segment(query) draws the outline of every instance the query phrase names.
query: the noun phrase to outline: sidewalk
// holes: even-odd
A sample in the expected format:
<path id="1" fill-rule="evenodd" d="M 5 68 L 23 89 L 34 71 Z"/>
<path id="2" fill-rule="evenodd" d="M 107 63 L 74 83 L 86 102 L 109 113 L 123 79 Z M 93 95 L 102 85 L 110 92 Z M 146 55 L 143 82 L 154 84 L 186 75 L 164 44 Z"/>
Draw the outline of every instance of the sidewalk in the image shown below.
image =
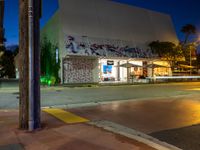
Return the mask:
<path id="1" fill-rule="evenodd" d="M 27 132 L 18 130 L 18 110 L 10 110 L 8 111 L 4 110 L 0 110 L 0 133 L 1 137 L 0 144 L 0 150 L 24 150 L 22 149 L 31 150 L 90 150 L 156 150 L 144 144 L 128 138 L 115 134 L 94 126 L 83 123 L 79 124 L 66 124 L 45 113 L 42 113 L 42 124 L 43 128 L 39 131 L 32 133 Z"/>

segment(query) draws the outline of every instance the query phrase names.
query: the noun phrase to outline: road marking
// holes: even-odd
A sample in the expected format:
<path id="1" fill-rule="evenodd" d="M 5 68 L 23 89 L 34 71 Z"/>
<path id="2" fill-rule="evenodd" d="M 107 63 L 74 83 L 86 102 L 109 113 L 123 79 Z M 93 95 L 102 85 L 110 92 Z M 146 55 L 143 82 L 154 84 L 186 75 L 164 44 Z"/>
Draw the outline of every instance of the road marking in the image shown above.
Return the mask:
<path id="1" fill-rule="evenodd" d="M 63 109 L 51 108 L 46 108 L 44 109 L 43 110 L 43 111 L 49 114 L 50 114 L 60 120 L 66 123 L 72 124 L 75 123 L 81 123 L 88 122 L 89 120 L 76 115 L 67 111 L 61 110 Z"/>

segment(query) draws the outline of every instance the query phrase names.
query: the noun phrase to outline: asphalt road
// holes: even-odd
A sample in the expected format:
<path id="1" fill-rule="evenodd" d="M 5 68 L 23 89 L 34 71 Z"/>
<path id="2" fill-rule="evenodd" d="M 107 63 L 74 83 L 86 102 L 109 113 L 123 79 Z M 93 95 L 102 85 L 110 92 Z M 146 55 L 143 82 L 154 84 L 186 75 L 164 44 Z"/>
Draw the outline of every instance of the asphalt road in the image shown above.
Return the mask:
<path id="1" fill-rule="evenodd" d="M 198 94 L 179 96 L 173 97 L 161 98 L 154 100 L 146 100 L 113 102 L 96 106 L 92 106 L 88 107 L 68 109 L 71 112 L 88 119 L 91 121 L 106 121 L 118 124 L 150 135 L 165 142 L 169 143 L 178 147 L 185 150 L 200 150 L 200 144 L 199 140 L 200 134 L 200 93 Z"/>
<path id="2" fill-rule="evenodd" d="M 189 82 L 185 83 L 180 83 L 158 84 L 137 85 L 117 86 L 113 86 L 91 87 L 86 88 L 84 87 L 76 87 L 72 88 L 66 87 L 41 87 L 41 103 L 43 107 L 46 106 L 70 105 L 77 104 L 91 103 L 106 102 L 121 100 L 151 99 L 167 97 L 185 96 L 190 95 L 198 94 L 200 89 L 200 82 Z M 17 108 L 19 101 L 18 88 L 14 87 L 6 87 L 4 88 L 0 88 L 0 109 Z"/>
<path id="3" fill-rule="evenodd" d="M 70 111 L 91 120 L 106 120 L 123 125 L 127 127 L 135 129 L 151 135 L 162 140 L 184 149 L 196 150 L 200 149 L 199 139 L 200 135 L 199 131 L 200 127 L 199 122 L 200 124 L 200 82 L 189 82 L 185 83 L 154 84 L 125 86 L 104 86 L 100 87 L 80 88 L 76 87 L 72 88 L 66 87 L 45 87 L 41 88 L 41 100 L 42 106 L 59 106 L 81 104 L 93 104 L 101 102 L 109 102 L 107 103 L 99 103 L 102 105 L 99 105 L 81 108 L 67 109 Z M 19 102 L 18 89 L 13 87 L 0 88 L 0 109 L 17 108 Z"/>

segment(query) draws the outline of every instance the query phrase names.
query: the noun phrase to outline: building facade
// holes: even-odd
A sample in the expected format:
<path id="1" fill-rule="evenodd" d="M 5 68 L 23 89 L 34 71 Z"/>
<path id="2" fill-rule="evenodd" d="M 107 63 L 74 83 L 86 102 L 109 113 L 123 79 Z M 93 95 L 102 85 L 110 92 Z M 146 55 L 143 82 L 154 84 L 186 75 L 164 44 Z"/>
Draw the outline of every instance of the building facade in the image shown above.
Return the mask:
<path id="1" fill-rule="evenodd" d="M 54 44 L 58 45 L 59 55 L 61 62 L 60 76 L 62 83 L 81 83 L 114 82 L 129 82 L 132 78 L 137 78 L 157 75 L 162 76 L 171 75 L 171 70 L 168 62 L 162 61 L 155 55 L 152 53 L 148 46 L 149 43 L 156 40 L 163 41 L 168 41 L 178 43 L 178 41 L 171 18 L 169 15 L 145 9 L 127 5 L 107 0 L 58 0 L 59 4 L 59 8 L 57 11 L 44 27 L 41 32 L 41 40 L 45 37 Z M 157 68 L 145 67 L 149 64 L 155 64 L 167 67 L 161 67 Z"/>

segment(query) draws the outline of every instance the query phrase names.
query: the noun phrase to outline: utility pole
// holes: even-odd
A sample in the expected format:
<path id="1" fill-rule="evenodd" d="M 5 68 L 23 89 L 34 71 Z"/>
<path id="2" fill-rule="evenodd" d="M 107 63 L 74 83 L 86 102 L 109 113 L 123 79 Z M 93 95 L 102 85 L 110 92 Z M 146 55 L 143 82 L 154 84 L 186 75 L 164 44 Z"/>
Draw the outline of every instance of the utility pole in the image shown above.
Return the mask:
<path id="1" fill-rule="evenodd" d="M 3 46 L 4 46 L 4 28 L 3 24 L 4 18 L 4 10 L 5 4 L 4 0 L 0 0 L 0 47 Z"/>
<path id="2" fill-rule="evenodd" d="M 20 28 L 19 54 L 20 60 L 19 64 L 20 78 L 19 87 L 20 91 L 19 112 L 19 128 L 31 131 L 41 127 L 40 108 L 40 52 L 39 48 L 40 34 L 40 28 L 39 21 L 41 14 L 41 0 L 19 0 L 20 18 L 19 22 L 20 22 L 19 28 Z"/>
<path id="3" fill-rule="evenodd" d="M 192 67 L 192 61 L 191 50 L 191 46 L 190 48 L 190 67 Z M 190 68 L 190 77 L 192 74 L 192 68 Z"/>

